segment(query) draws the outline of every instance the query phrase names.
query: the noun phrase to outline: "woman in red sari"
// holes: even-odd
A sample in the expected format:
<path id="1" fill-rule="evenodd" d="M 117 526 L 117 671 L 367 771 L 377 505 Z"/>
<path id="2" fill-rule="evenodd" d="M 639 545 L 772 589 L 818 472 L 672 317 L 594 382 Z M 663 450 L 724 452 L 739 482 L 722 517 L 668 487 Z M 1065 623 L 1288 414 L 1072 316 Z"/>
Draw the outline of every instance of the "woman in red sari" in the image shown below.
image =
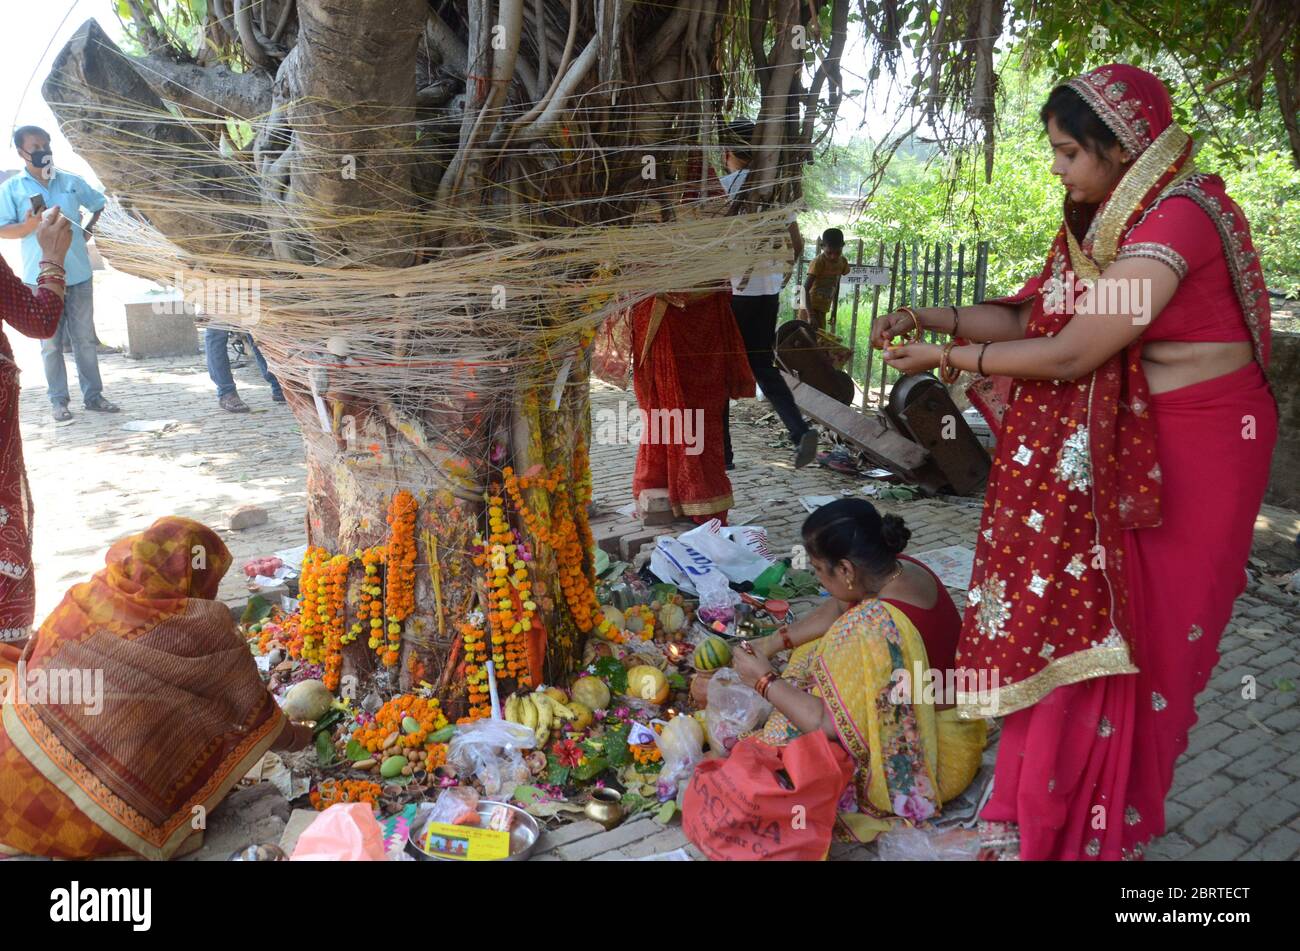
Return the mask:
<path id="1" fill-rule="evenodd" d="M 954 335 L 945 347 L 913 343 L 887 351 L 886 360 L 908 374 L 938 367 L 981 374 L 970 394 L 998 433 L 957 662 L 981 693 L 957 696 L 966 715 L 1004 716 L 993 795 L 982 815 L 985 858 L 1062 859 L 1140 858 L 1145 844 L 1165 831 L 1164 800 L 1195 717 L 1194 700 L 1218 662 L 1217 643 L 1245 582 L 1245 564 L 1277 434 L 1277 408 L 1265 378 L 1270 342 L 1268 298 L 1246 220 L 1218 177 L 1195 171 L 1188 134 L 1173 123 L 1169 94 L 1158 78 L 1131 66 L 1110 64 L 1055 88 L 1041 112 L 1055 157 L 1052 169 L 1066 188 L 1064 220 L 1042 273 L 1011 297 L 963 308 L 917 310 L 919 324 Z M 910 313 L 895 313 L 872 329 L 877 347 L 914 324 Z"/>
<path id="2" fill-rule="evenodd" d="M 30 634 L 35 608 L 35 590 L 31 556 L 33 508 L 26 481 L 19 423 L 19 392 L 18 369 L 5 333 L 0 329 L 0 642 L 22 641 Z M 0 259 L 0 324 L 7 322 L 25 336 L 43 339 L 53 337 L 57 330 L 65 291 L 63 261 L 71 240 L 71 223 L 56 212 L 43 219 L 35 232 L 43 254 L 36 292 L 32 292 Z"/>
<path id="3" fill-rule="evenodd" d="M 724 523 L 734 500 L 726 471 L 724 425 L 729 400 L 755 396 L 755 380 L 744 357 L 746 347 L 730 310 L 730 291 L 703 290 L 660 294 L 643 300 L 632 309 L 634 391 L 644 421 L 633 481 L 634 497 L 649 488 L 667 488 L 674 514 L 701 523 L 717 517 Z M 694 201 L 696 214 L 723 193 L 711 171 L 706 175 L 711 187 L 700 201 L 693 191 L 686 194 L 684 201 Z M 688 181 L 699 181 L 698 163 Z"/>

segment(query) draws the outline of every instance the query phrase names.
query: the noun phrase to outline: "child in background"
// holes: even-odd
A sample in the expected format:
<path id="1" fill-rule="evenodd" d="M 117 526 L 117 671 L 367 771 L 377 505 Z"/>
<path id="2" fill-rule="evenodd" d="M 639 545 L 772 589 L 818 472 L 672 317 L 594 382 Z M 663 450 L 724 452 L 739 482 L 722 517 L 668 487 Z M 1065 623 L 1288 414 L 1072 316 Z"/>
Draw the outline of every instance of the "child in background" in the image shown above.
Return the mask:
<path id="1" fill-rule="evenodd" d="M 824 231 L 822 237 L 822 249 L 809 267 L 804 289 L 807 304 L 800 312 L 800 319 L 811 324 L 815 331 L 825 330 L 827 312 L 834 306 L 840 277 L 850 273 L 851 268 L 843 254 L 844 236 L 840 229 L 831 228 Z"/>

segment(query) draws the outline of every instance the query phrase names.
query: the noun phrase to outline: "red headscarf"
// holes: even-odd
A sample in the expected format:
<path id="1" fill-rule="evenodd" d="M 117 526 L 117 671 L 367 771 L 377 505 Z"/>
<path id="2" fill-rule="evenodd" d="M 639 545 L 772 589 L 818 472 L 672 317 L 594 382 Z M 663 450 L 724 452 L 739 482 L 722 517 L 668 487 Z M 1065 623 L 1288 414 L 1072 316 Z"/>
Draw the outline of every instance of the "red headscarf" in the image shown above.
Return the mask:
<path id="1" fill-rule="evenodd" d="M 1055 686 L 1106 674 L 1132 672 L 1122 530 L 1159 525 L 1160 473 L 1156 460 L 1155 429 L 1138 339 L 1097 368 L 1089 378 L 1063 383 L 982 377 L 967 391 L 999 436 L 997 469 L 989 487 L 959 659 L 960 666 L 995 670 L 1003 687 L 994 713 L 1001 715 L 1029 706 Z M 1058 334 L 1071 319 L 1073 308 L 1059 306 L 1068 292 L 1067 272 L 1095 279 L 1113 262 L 1126 234 L 1160 201 L 1175 194 L 1190 197 L 1203 208 L 1217 227 L 1260 365 L 1268 360 L 1268 304 L 1262 275 L 1244 216 L 1227 195 L 1219 178 L 1194 173 L 1191 138 L 1173 122 L 1169 93 L 1155 76 L 1134 67 L 1112 63 L 1066 83 L 1084 99 L 1134 159 L 1106 199 L 1096 206 L 1065 201 L 1064 217 L 1042 272 L 1014 295 L 991 302 L 1014 304 L 1033 299 L 1026 338 Z M 1075 299 L 1088 289 L 1075 284 Z"/>

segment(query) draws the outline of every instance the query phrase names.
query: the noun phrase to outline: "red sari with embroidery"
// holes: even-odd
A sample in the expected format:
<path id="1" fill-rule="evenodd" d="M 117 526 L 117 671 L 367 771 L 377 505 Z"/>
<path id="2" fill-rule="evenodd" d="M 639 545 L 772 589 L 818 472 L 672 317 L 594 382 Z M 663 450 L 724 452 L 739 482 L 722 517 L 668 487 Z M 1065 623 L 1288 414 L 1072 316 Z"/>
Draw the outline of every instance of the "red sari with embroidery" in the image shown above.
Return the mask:
<path id="1" fill-rule="evenodd" d="M 998 434 L 957 661 L 960 673 L 980 690 L 958 695 L 963 714 L 1004 716 L 993 795 L 982 814 L 985 847 L 1004 856 L 1028 859 L 1137 858 L 1146 842 L 1164 831 L 1164 799 L 1195 716 L 1194 701 L 1216 664 L 1218 639 L 1245 584 L 1244 567 L 1276 437 L 1277 409 L 1262 373 L 1268 361 L 1269 313 L 1264 281 L 1244 217 L 1217 177 L 1194 173 L 1189 137 L 1173 123 L 1169 95 L 1157 78 L 1133 67 L 1111 64 L 1069 82 L 1137 159 L 1099 207 L 1066 203 L 1065 218 L 1043 272 L 1003 304 L 1034 299 L 1026 337 L 1054 335 L 1071 319 L 1072 304 L 1113 261 L 1136 256 L 1158 259 L 1180 275 L 1179 290 L 1143 336 L 1087 376 L 1073 381 L 982 379 L 970 393 Z M 1226 376 L 1151 397 L 1141 365 L 1142 344 L 1154 340 L 1251 340 L 1257 361 Z M 1203 478 L 1206 462 L 1216 466 L 1214 480 Z"/>
<path id="2" fill-rule="evenodd" d="M 693 294 L 658 296 L 643 300 L 632 309 L 633 349 L 636 359 L 633 375 L 635 395 L 644 420 L 633 481 L 634 496 L 648 488 L 667 488 L 674 513 L 701 523 L 717 516 L 724 522 L 734 500 L 725 466 L 723 422 L 729 400 L 755 396 L 755 380 L 744 357 L 745 347 L 731 312 L 728 292 L 699 292 Z"/>
<path id="3" fill-rule="evenodd" d="M 31 532 L 33 508 L 27 485 L 19 422 L 19 373 L 6 335 L 0 329 L 0 642 L 19 640 L 28 637 L 34 620 L 35 593 L 31 554 L 32 548 Z M 44 339 L 55 335 L 63 308 L 62 300 L 55 292 L 42 288 L 32 292 L 0 259 L 0 323 L 7 322 L 25 336 Z"/>

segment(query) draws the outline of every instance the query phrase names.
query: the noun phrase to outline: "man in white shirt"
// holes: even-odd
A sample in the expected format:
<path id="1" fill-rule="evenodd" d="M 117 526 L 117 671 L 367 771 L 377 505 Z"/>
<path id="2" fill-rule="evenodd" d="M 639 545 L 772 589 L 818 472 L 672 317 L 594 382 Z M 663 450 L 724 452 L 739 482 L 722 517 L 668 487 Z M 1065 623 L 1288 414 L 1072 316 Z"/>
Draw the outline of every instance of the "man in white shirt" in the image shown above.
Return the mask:
<path id="1" fill-rule="evenodd" d="M 780 292 L 787 277 L 774 254 L 773 260 L 757 262 L 743 274 L 732 277 L 732 310 L 746 347 L 748 361 L 756 381 L 785 425 L 796 448 L 795 466 L 802 469 L 816 458 L 818 434 L 803 418 L 790 391 L 773 359 Z M 744 119 L 730 125 L 723 133 L 724 161 L 729 173 L 720 180 L 731 200 L 742 197 L 748 177 L 754 124 Z M 797 222 L 797 213 L 791 209 L 788 222 L 789 236 L 797 260 L 803 249 L 803 241 Z M 735 469 L 729 430 L 729 411 L 724 417 L 725 458 L 727 470 Z"/>

